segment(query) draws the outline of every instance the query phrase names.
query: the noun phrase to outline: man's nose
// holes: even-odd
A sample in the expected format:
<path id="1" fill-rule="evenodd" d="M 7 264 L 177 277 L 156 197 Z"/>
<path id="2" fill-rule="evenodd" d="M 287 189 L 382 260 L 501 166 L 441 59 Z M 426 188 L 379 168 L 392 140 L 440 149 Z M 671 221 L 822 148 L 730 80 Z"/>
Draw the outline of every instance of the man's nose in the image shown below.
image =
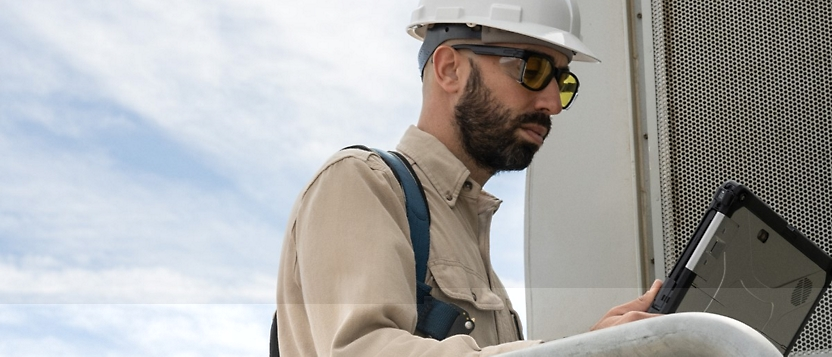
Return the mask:
<path id="1" fill-rule="evenodd" d="M 550 116 L 559 114 L 563 110 L 560 94 L 560 90 L 556 80 L 552 80 L 543 90 L 537 92 L 538 96 L 535 109 L 544 112 Z"/>

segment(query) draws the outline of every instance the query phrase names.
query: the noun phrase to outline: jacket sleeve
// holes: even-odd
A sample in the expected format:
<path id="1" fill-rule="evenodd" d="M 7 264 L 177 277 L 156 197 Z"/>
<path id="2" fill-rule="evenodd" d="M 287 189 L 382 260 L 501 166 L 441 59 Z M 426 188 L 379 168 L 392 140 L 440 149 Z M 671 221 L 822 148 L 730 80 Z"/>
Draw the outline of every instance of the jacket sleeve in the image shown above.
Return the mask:
<path id="1" fill-rule="evenodd" d="M 308 331 L 295 331 L 300 334 L 308 333 L 317 355 L 336 356 L 472 356 L 488 355 L 513 350 L 535 344 L 540 341 L 522 341 L 481 349 L 469 335 L 458 335 L 439 341 L 413 335 L 416 323 L 415 265 L 401 188 L 390 170 L 377 155 L 366 153 L 336 159 L 321 171 L 299 200 L 292 235 L 296 248 L 294 271 L 295 285 L 301 289 Z"/>

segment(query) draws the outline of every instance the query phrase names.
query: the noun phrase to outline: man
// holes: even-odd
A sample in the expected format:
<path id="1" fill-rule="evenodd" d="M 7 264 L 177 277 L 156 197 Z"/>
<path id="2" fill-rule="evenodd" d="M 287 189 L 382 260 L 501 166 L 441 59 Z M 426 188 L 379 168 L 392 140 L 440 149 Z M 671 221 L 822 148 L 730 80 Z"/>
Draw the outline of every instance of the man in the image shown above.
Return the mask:
<path id="1" fill-rule="evenodd" d="M 423 337 L 417 329 L 415 265 L 402 190 L 390 167 L 375 153 L 354 148 L 336 153 L 318 172 L 295 203 L 285 238 L 278 281 L 277 312 L 280 353 L 285 356 L 441 356 L 490 355 L 535 345 L 542 341 L 522 341 L 520 323 L 502 284 L 490 266 L 489 231 L 491 220 L 501 201 L 481 189 L 496 172 L 526 169 L 549 133 L 552 117 L 570 105 L 579 86 L 576 76 L 567 70 L 571 59 L 595 60 L 578 36 L 576 4 L 569 0 L 509 0 L 480 2 L 423 0 L 413 16 L 411 34 L 424 41 L 419 57 L 423 81 L 423 105 L 417 125 L 408 129 L 396 149 L 408 159 L 425 191 L 431 219 L 427 282 L 435 299 L 455 304 L 469 313 L 477 325 L 469 335 L 456 335 L 440 340 Z M 645 312 L 660 286 L 656 283 L 643 297 L 610 310 L 593 329 L 607 327 L 651 316 Z"/>

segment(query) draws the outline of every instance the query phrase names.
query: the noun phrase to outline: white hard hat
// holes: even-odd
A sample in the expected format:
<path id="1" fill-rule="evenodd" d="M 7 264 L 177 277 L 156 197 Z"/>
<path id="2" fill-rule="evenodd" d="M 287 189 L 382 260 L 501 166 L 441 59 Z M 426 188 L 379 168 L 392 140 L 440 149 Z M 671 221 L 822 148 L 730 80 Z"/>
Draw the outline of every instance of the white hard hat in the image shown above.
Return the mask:
<path id="1" fill-rule="evenodd" d="M 424 42 L 419 55 L 419 63 L 422 70 L 427 60 L 436 48 L 444 41 L 461 38 L 479 39 L 486 43 L 506 42 L 539 44 L 550 47 L 567 55 L 570 61 L 600 62 L 582 41 L 580 34 L 580 16 L 576 0 L 494 0 L 488 1 L 466 0 L 420 0 L 419 6 L 414 10 L 407 30 L 410 35 Z M 432 32 L 437 24 L 450 25 Z M 463 27 L 455 25 L 467 25 L 468 31 Z"/>

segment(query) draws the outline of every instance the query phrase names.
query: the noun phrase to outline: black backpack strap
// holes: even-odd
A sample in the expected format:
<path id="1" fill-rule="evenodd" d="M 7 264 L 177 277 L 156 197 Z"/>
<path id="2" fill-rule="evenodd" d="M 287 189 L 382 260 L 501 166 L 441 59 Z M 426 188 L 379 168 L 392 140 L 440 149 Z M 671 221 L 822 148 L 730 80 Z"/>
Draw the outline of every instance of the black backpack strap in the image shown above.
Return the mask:
<path id="1" fill-rule="evenodd" d="M 277 334 L 277 329 L 276 312 L 274 313 L 271 327 L 270 338 L 270 348 L 269 357 L 279 357 L 279 352 Z"/>

